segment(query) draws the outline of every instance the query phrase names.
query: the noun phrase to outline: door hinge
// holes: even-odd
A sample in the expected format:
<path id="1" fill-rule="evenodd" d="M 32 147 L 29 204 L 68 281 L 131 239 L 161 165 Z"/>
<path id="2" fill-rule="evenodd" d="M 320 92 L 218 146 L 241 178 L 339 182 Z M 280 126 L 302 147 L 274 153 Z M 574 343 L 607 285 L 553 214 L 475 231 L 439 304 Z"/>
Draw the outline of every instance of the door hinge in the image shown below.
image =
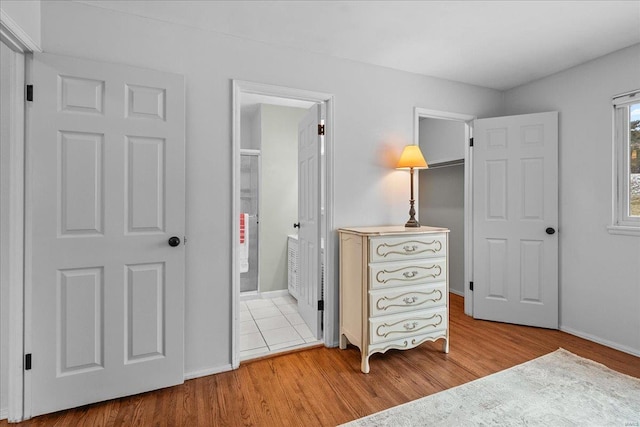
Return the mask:
<path id="1" fill-rule="evenodd" d="M 472 136 L 469 140 L 470 147 L 473 147 L 474 145 L 474 139 Z"/>
<path id="2" fill-rule="evenodd" d="M 323 124 L 318 124 L 318 135 L 323 136 L 321 135 L 325 135 L 325 125 Z"/>
<path id="3" fill-rule="evenodd" d="M 472 292 L 474 289 L 474 282 L 472 281 L 471 280 L 470 285 L 469 287 Z"/>
<path id="4" fill-rule="evenodd" d="M 33 101 L 33 85 L 26 85 L 26 101 Z"/>
<path id="5" fill-rule="evenodd" d="M 324 311 L 324 300 L 319 300 L 318 303 L 318 310 L 320 311 Z"/>
<path id="6" fill-rule="evenodd" d="M 32 354 L 30 353 L 26 354 L 25 355 L 24 370 L 31 370 L 32 366 Z"/>

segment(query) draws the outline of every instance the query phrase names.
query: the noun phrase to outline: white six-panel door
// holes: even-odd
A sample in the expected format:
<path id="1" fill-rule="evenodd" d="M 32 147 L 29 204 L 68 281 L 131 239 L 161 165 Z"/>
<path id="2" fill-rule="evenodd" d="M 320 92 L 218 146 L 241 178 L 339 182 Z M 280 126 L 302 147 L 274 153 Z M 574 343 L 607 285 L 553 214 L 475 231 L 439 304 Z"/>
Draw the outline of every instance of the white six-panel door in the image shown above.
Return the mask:
<path id="1" fill-rule="evenodd" d="M 36 415 L 181 383 L 183 379 L 184 245 L 170 246 L 167 241 L 174 235 L 183 241 L 185 227 L 184 132 L 184 79 L 178 75 L 46 54 L 35 54 L 30 69 L 35 99 L 27 105 L 28 132 L 27 141 L 28 157 L 27 286 L 32 298 L 26 315 L 32 338 L 25 343 L 33 361 L 30 376 L 30 415 Z"/>
<path id="2" fill-rule="evenodd" d="M 298 126 L 298 217 L 300 226 L 298 238 L 299 242 L 298 253 L 298 311 L 317 339 L 321 336 L 321 313 L 318 309 L 318 302 L 321 296 L 320 269 L 320 205 L 321 141 L 321 137 L 318 133 L 318 126 L 321 122 L 321 106 L 317 104 L 310 108 Z"/>
<path id="3" fill-rule="evenodd" d="M 558 236 L 556 232 L 558 221 L 558 148 L 557 112 L 542 113 L 475 120 L 474 126 L 473 167 L 473 245 L 474 318 L 550 328 L 558 328 Z"/>

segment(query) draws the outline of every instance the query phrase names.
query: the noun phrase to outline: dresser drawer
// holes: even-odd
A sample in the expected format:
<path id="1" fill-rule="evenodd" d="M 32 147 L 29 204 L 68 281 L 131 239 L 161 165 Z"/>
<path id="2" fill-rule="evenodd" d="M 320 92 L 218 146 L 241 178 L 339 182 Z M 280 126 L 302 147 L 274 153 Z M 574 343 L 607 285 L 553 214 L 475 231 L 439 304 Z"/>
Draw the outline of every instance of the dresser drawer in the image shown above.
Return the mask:
<path id="1" fill-rule="evenodd" d="M 384 236 L 376 237 L 370 239 L 370 258 L 371 262 L 393 261 L 433 257 L 444 257 L 446 254 L 446 235 L 439 233 L 435 234 L 417 235 L 396 237 Z"/>
<path id="2" fill-rule="evenodd" d="M 426 283 L 446 280 L 446 258 L 438 259 L 426 259 L 416 260 L 412 262 L 398 262 L 370 264 L 369 268 L 370 272 L 370 289 L 375 289 L 406 285 Z"/>
<path id="3" fill-rule="evenodd" d="M 397 313 L 431 308 L 446 305 L 446 283 L 442 282 L 433 285 L 403 286 L 398 288 L 382 289 L 370 291 L 369 296 L 370 307 L 369 314 L 372 317 Z"/>
<path id="4" fill-rule="evenodd" d="M 374 344 L 380 342 L 421 334 L 442 330 L 446 329 L 448 321 L 447 316 L 447 308 L 444 306 L 431 310 L 417 311 L 401 314 L 371 318 L 369 319 L 370 327 L 370 343 Z"/>

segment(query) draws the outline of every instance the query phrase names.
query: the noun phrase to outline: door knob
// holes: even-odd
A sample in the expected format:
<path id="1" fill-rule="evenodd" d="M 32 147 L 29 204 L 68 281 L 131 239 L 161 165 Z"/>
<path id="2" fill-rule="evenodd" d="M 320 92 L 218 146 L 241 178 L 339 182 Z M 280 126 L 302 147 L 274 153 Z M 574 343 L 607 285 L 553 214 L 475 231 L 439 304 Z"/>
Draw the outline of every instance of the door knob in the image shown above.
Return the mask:
<path id="1" fill-rule="evenodd" d="M 300 228 L 300 223 L 298 222 L 299 223 L 294 223 L 293 226 L 295 228 Z"/>
<path id="2" fill-rule="evenodd" d="M 180 240 L 177 236 L 173 236 L 169 238 L 168 243 L 171 247 L 175 247 L 179 245 L 180 244 Z"/>
<path id="3" fill-rule="evenodd" d="M 551 227 L 547 227 L 549 228 L 545 228 L 547 229 L 545 230 L 548 235 L 553 235 L 555 233 L 555 229 Z"/>

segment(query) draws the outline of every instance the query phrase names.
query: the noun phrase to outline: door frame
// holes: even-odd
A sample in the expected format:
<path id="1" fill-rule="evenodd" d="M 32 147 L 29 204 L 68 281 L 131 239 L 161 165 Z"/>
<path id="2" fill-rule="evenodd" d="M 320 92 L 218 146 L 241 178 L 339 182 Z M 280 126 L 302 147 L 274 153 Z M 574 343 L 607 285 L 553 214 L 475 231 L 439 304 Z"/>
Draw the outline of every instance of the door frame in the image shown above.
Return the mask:
<path id="1" fill-rule="evenodd" d="M 419 146 L 419 122 L 420 118 L 427 118 L 449 120 L 461 122 L 465 124 L 464 177 L 464 252 L 465 256 L 464 271 L 464 313 L 473 317 L 473 292 L 468 285 L 473 279 L 472 275 L 473 271 L 473 186 L 472 178 L 473 166 L 473 153 L 470 146 L 469 141 L 473 136 L 473 122 L 477 117 L 472 115 L 434 110 L 416 107 L 414 109 L 414 144 Z"/>
<path id="2" fill-rule="evenodd" d="M 237 369 L 240 363 L 239 334 L 240 275 L 236 243 L 239 239 L 239 229 L 235 225 L 240 212 L 240 161 L 241 139 L 241 102 L 242 94 L 254 94 L 308 101 L 326 104 L 324 152 L 325 213 L 324 224 L 325 254 L 324 310 L 323 317 L 324 326 L 323 339 L 326 347 L 337 347 L 338 335 L 336 328 L 338 324 L 337 295 L 337 260 L 336 237 L 334 231 L 334 118 L 335 100 L 332 94 L 233 79 L 232 84 L 232 205 L 231 213 L 232 233 L 231 249 L 232 259 L 232 272 L 231 347 L 232 369 Z"/>
<path id="3" fill-rule="evenodd" d="M 3 44 L 12 51 L 8 67 L 10 83 L 8 89 L 10 101 L 9 118 L 9 141 L 6 141 L 8 155 L 0 160 L 3 169 L 8 170 L 9 189 L 0 195 L 2 201 L 8 203 L 8 239 L 2 241 L 3 254 L 1 262 L 8 271 L 8 281 L 0 285 L 6 288 L 8 299 L 7 312 L 2 312 L 1 322 L 6 324 L 7 337 L 3 337 L 3 344 L 7 345 L 8 356 L 7 365 L 7 407 L 0 418 L 6 418 L 10 421 L 21 421 L 23 414 L 23 392 L 24 382 L 23 373 L 24 293 L 24 194 L 25 190 L 24 183 L 24 98 L 25 54 L 15 50 L 3 40 Z"/>
<path id="4" fill-rule="evenodd" d="M 12 114 L 10 126 L 11 140 L 9 164 L 11 179 L 9 193 L 6 197 L 10 204 L 9 227 L 12 232 L 8 246 L 7 255 L 10 260 L 9 299 L 9 316 L 2 315 L 1 321 L 7 321 L 9 333 L 8 346 L 8 399 L 7 418 L 9 422 L 20 422 L 30 417 L 30 401 L 25 389 L 29 386 L 28 373 L 24 371 L 25 339 L 30 338 L 29 331 L 26 327 L 24 314 L 27 307 L 25 283 L 25 234 L 24 225 L 26 217 L 29 213 L 29 206 L 25 197 L 26 186 L 25 164 L 26 160 L 25 109 L 25 84 L 27 73 L 28 54 L 43 51 L 40 47 L 21 26 L 2 10 L 0 14 L 0 40 L 14 52 L 14 59 L 10 65 L 11 79 L 11 94 Z"/>

